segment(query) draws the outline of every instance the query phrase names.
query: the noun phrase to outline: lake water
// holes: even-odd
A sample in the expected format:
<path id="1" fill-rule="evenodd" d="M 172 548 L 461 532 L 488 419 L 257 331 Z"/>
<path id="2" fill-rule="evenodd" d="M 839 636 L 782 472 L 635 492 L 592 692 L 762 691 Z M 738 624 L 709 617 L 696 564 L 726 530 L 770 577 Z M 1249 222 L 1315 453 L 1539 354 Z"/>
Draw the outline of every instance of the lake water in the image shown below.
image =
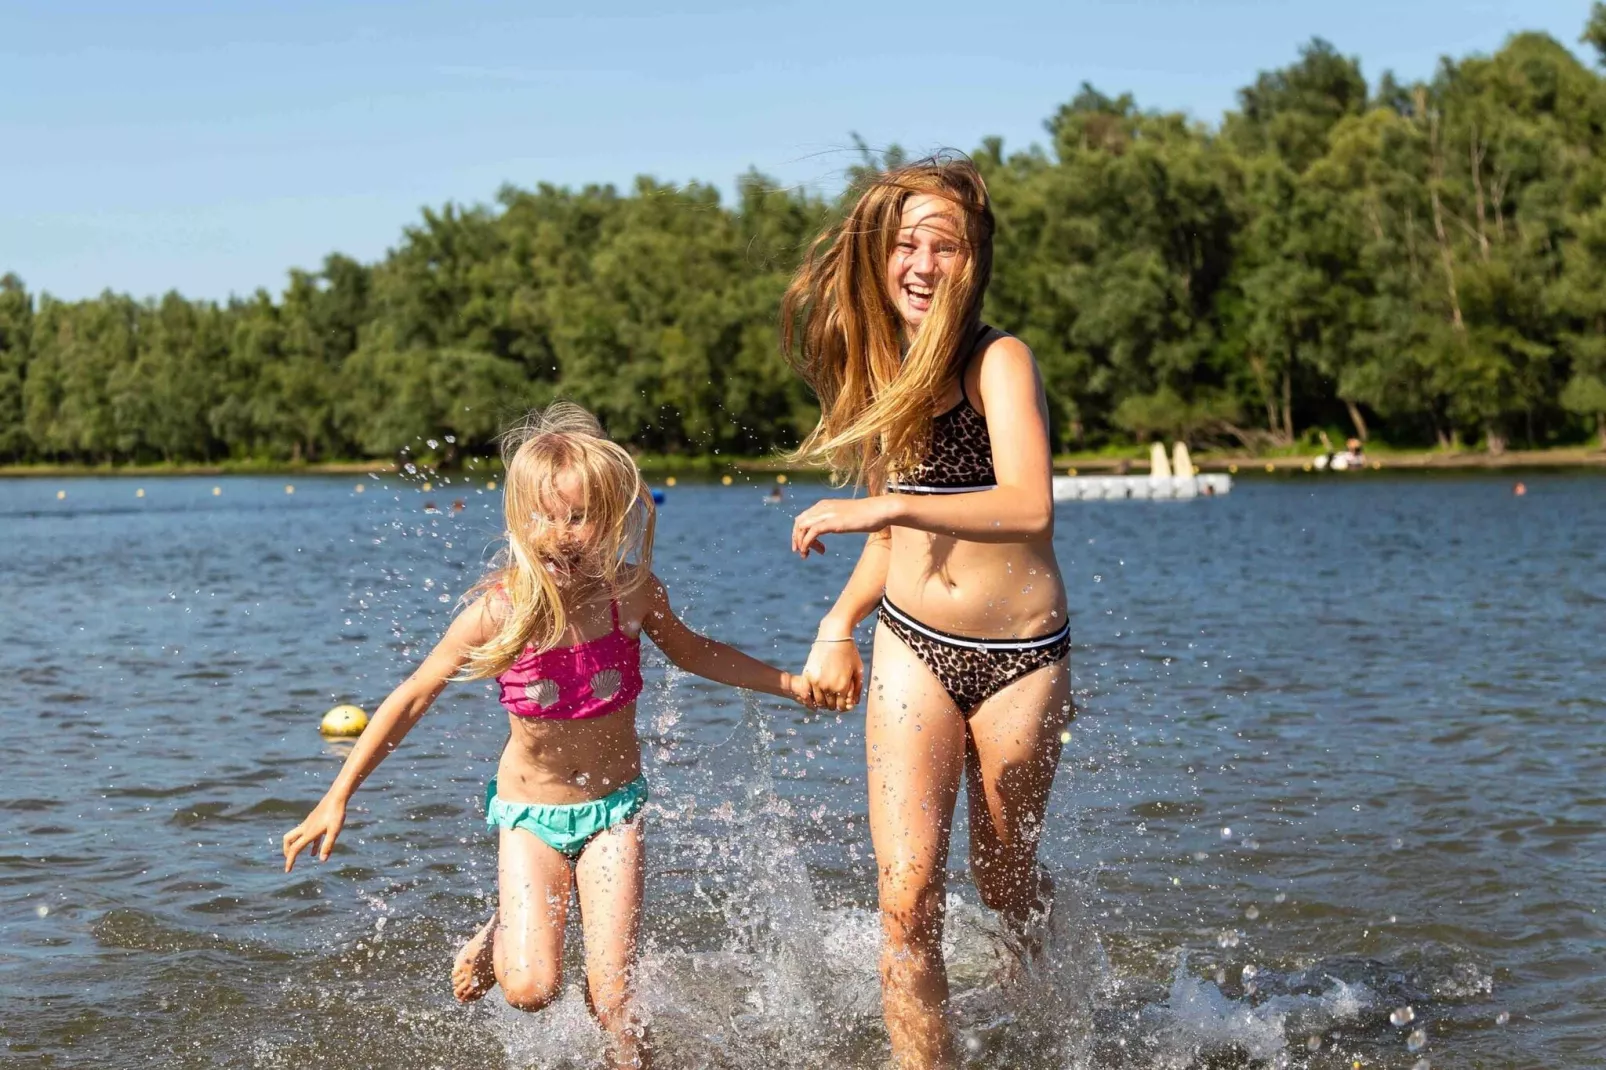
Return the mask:
<path id="1" fill-rule="evenodd" d="M 1587 1067 L 1606 1063 L 1606 705 L 1599 626 L 1606 607 L 1606 478 L 1529 475 L 1527 497 L 1513 497 L 1510 477 L 1367 477 L 1244 481 L 1228 497 L 1184 503 L 1080 503 L 1060 507 L 1057 540 L 1070 592 L 1080 713 L 1056 786 L 1044 855 L 1063 887 L 1050 966 L 1010 981 L 955 846 L 948 955 L 955 982 L 955 1025 L 973 1067 Z M 500 496 L 465 483 L 433 488 L 355 478 L 185 479 L 100 479 L 0 481 L 1 669 L 8 684 L 0 721 L 0 1039 L 6 1067 L 585 1067 L 599 1048 L 576 989 L 542 1015 L 452 1003 L 447 976 L 454 949 L 486 916 L 495 891 L 494 845 L 478 802 L 507 728 L 484 685 L 456 685 L 359 794 L 336 857 L 281 874 L 278 841 L 328 786 L 344 751 L 317 734 L 320 713 L 340 701 L 372 708 L 436 636 L 494 538 Z M 876 939 L 859 714 L 818 716 L 668 672 L 653 654 L 639 715 L 653 784 L 646 988 L 665 1067 L 880 1067 L 885 1059 L 874 974 Z M 690 623 L 764 657 L 795 667 L 853 557 L 850 538 L 806 564 L 784 552 L 793 506 L 765 506 L 756 487 L 679 486 L 661 510 L 658 569 Z"/>

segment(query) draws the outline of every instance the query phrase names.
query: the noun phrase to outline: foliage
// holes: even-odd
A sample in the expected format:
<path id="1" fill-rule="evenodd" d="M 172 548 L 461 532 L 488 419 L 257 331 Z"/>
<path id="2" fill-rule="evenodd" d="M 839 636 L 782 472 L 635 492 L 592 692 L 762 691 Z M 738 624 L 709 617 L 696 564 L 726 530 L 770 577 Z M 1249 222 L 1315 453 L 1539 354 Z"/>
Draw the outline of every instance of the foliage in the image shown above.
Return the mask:
<path id="1" fill-rule="evenodd" d="M 998 253 L 987 316 L 1033 346 L 1045 375 L 1057 446 L 1098 450 L 1165 436 L 1255 448 L 1289 448 L 1326 429 L 1402 443 L 1542 444 L 1606 436 L 1606 81 L 1550 37 L 1520 33 L 1494 54 L 1445 61 L 1429 82 L 1406 86 L 1386 72 L 1370 87 L 1356 61 L 1316 39 L 1286 68 L 1261 74 L 1214 128 L 1085 86 L 1046 123 L 1048 143 L 1009 154 L 992 138 L 975 151 L 996 201 Z M 0 459 L 18 461 L 312 460 L 428 449 L 445 457 L 488 451 L 507 415 L 562 394 L 597 410 L 615 436 L 660 455 L 756 454 L 792 444 L 813 421 L 812 400 L 775 354 L 777 300 L 808 241 L 844 207 L 747 174 L 730 206 L 703 185 L 503 189 L 493 205 L 426 210 L 377 264 L 331 254 L 317 271 L 291 271 L 285 290 L 216 302 L 106 294 L 74 303 L 30 294 L 15 276 L 0 277 Z M 1595 4 L 1581 39 L 1606 61 L 1606 5 Z M 865 169 L 904 157 L 895 145 L 879 159 L 859 141 Z"/>

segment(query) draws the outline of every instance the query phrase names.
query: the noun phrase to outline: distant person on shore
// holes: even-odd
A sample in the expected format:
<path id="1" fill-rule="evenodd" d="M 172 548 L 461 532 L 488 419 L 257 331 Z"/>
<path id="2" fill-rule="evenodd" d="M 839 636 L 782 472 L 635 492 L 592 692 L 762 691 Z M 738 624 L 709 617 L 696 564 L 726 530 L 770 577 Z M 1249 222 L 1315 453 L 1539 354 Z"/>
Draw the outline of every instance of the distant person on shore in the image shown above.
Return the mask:
<path id="1" fill-rule="evenodd" d="M 798 454 L 867 489 L 869 495 L 819 501 L 795 519 L 791 549 L 805 558 L 834 533 L 869 534 L 855 570 L 820 626 L 804 672 L 826 706 L 846 711 L 860 701 L 864 669 L 853 631 L 866 616 L 878 612 L 865 726 L 870 831 L 876 860 L 883 941 L 880 966 L 884 1013 L 895 1063 L 905 1069 L 956 1066 L 947 1020 L 949 986 L 942 959 L 946 866 L 957 794 L 968 784 L 971 871 L 983 902 L 998 912 L 1019 954 L 1039 948 L 1054 888 L 1036 859 L 1065 722 L 1072 714 L 1066 593 L 1052 545 L 1053 513 L 1047 403 L 1033 354 L 1021 341 L 979 319 L 992 268 L 994 217 L 983 178 L 964 158 L 934 158 L 873 176 L 849 216 L 818 239 L 787 291 L 782 308 L 783 351 L 820 399 L 822 417 Z"/>
<path id="2" fill-rule="evenodd" d="M 459 953 L 451 977 L 460 1001 L 476 1000 L 498 983 L 510 1005 L 534 1012 L 561 993 L 562 958 L 571 891 L 577 889 L 583 921 L 588 1002 L 610 1039 L 615 1067 L 645 1067 L 651 1062 L 646 1027 L 634 995 L 644 878 L 643 809 L 648 797 L 635 725 L 636 701 L 641 691 L 640 636 L 643 632 L 681 669 L 708 679 L 812 703 L 808 683 L 689 630 L 674 613 L 663 585 L 650 571 L 655 519 L 651 496 L 628 452 L 607 439 L 593 416 L 576 406 L 561 402 L 531 416 L 504 436 L 506 551 L 464 600 L 465 607 L 418 669 L 383 702 L 321 802 L 282 842 L 287 873 L 304 849 L 327 859 L 343 826 L 350 796 L 420 719 L 449 681 L 496 678 L 511 733 L 486 793 L 487 823 L 499 830 L 499 908 Z"/>

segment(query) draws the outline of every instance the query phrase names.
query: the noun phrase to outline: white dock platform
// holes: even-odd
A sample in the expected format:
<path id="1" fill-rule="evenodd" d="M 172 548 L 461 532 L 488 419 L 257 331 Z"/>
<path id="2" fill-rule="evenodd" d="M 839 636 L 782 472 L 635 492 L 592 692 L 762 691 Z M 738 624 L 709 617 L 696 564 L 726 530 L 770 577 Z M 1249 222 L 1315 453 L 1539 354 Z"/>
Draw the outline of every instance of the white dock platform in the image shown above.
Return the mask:
<path id="1" fill-rule="evenodd" d="M 1052 492 L 1054 501 L 1131 500 L 1176 500 L 1225 495 L 1232 490 L 1232 477 L 1224 473 L 1204 473 L 1191 476 L 1093 476 L 1053 476 Z"/>

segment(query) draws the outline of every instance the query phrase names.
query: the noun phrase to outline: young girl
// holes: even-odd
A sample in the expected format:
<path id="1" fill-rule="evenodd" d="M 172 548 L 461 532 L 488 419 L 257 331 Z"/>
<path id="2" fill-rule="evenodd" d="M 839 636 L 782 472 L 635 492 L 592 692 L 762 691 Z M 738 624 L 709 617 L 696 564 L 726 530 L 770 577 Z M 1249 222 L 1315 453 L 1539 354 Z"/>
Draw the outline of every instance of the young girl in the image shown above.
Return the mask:
<path id="1" fill-rule="evenodd" d="M 617 1066 L 641 1067 L 649 1061 L 645 1032 L 632 1000 L 643 889 L 644 848 L 641 812 L 648 797 L 635 725 L 636 700 L 642 688 L 639 636 L 642 631 L 681 669 L 716 681 L 812 703 L 806 682 L 691 631 L 678 619 L 650 565 L 655 516 L 651 497 L 628 453 L 605 437 L 596 419 L 578 407 L 560 401 L 504 436 L 506 550 L 496 566 L 464 600 L 467 605 L 420 667 L 382 703 L 328 792 L 305 821 L 283 838 L 286 872 L 303 849 L 327 860 L 344 822 L 349 797 L 420 719 L 450 679 L 496 678 L 511 734 L 486 793 L 488 824 L 499 829 L 499 907 L 459 954 L 452 973 L 455 995 L 466 1003 L 499 984 L 510 1005 L 536 1011 L 557 998 L 571 886 L 577 889 L 583 922 L 589 1004 L 611 1040 Z"/>
<path id="2" fill-rule="evenodd" d="M 843 710 L 858 703 L 863 670 L 852 632 L 862 618 L 879 611 L 866 721 L 870 830 L 877 862 L 884 943 L 881 965 L 884 1013 L 897 1065 L 921 1069 L 956 1065 L 944 1019 L 948 990 L 941 953 L 945 873 L 953 811 L 962 782 L 969 800 L 970 864 L 981 898 L 1029 949 L 1053 888 L 1037 864 L 1037 847 L 1071 702 L 1066 597 L 1052 542 L 1051 457 L 1045 397 L 1032 352 L 1018 340 L 980 321 L 992 265 L 993 215 L 982 176 L 964 159 L 929 159 L 873 177 L 848 218 L 821 238 L 797 274 L 782 305 L 783 349 L 821 400 L 822 417 L 800 452 L 870 489 L 869 496 L 819 502 L 796 517 L 791 548 L 805 558 L 830 533 L 869 532 L 859 563 L 820 629 L 805 673 L 826 705 Z"/>

